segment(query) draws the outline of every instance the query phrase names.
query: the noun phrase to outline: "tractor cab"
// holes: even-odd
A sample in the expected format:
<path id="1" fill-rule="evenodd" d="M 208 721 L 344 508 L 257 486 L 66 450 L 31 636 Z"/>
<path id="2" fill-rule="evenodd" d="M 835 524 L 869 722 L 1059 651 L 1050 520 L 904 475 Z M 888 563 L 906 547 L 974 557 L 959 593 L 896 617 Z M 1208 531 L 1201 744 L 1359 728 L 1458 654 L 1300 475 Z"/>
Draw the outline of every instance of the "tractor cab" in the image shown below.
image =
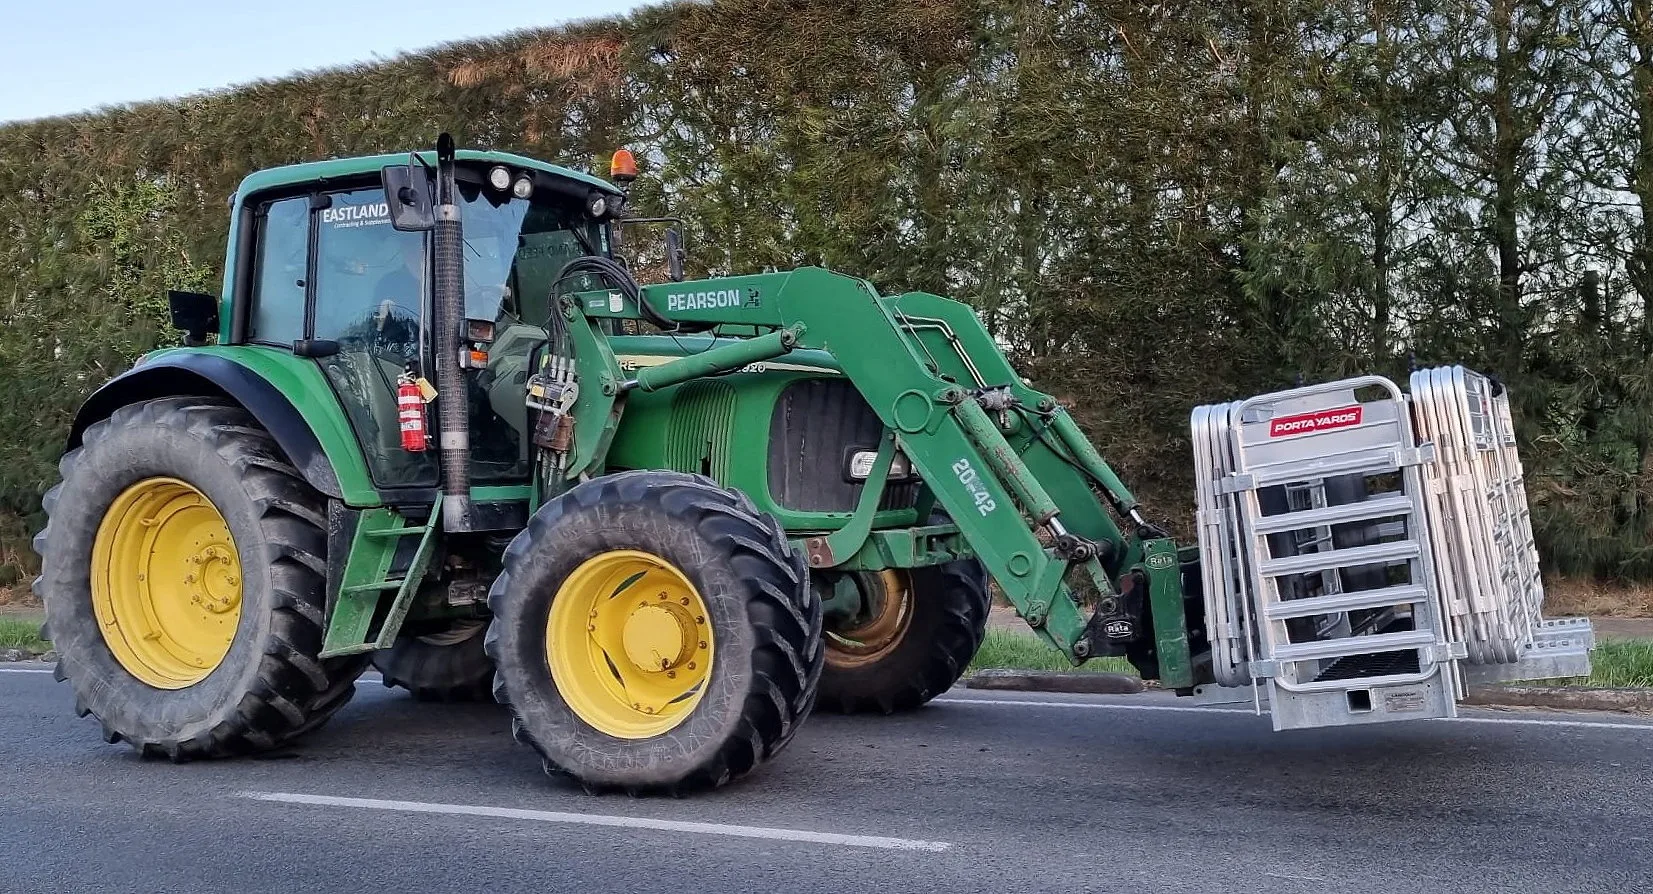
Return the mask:
<path id="1" fill-rule="evenodd" d="M 432 234 L 429 229 L 398 229 L 401 202 L 386 192 L 385 169 L 428 191 L 434 161 L 417 154 L 322 162 L 263 171 L 248 178 L 237 192 L 235 243 L 241 263 L 229 282 L 221 343 L 281 347 L 318 362 L 361 444 L 373 487 L 382 490 L 436 487 L 440 474 L 435 452 L 403 450 L 397 403 L 398 383 L 406 376 L 429 383 L 434 375 Z M 615 187 L 576 172 L 506 153 L 457 152 L 452 171 L 462 228 L 462 313 L 469 326 L 462 356 L 472 429 L 471 478 L 478 485 L 521 483 L 529 471 L 523 391 L 531 345 L 544 342 L 554 279 L 573 257 L 608 254 L 609 220 L 623 199 Z"/>

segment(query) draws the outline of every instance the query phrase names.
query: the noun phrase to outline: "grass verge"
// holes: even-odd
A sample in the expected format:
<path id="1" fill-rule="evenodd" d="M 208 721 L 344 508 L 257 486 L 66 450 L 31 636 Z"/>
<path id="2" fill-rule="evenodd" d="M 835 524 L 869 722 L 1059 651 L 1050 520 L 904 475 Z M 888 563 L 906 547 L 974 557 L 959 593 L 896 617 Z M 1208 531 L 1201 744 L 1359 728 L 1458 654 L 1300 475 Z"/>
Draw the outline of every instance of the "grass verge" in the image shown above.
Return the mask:
<path id="1" fill-rule="evenodd" d="M 52 644 L 39 638 L 40 619 L 34 618 L 0 617 L 0 650 L 16 649 L 37 654 L 50 650 Z"/>
<path id="2" fill-rule="evenodd" d="M 1075 669 L 1054 649 L 1032 635 L 1012 630 L 990 628 L 981 648 L 969 668 L 970 672 L 986 669 L 1004 669 L 1038 671 L 1078 671 L 1122 673 L 1135 676 L 1135 670 L 1122 658 L 1094 659 Z M 1598 643 L 1592 653 L 1592 676 L 1523 682 L 1515 685 L 1538 686 L 1572 685 L 1605 688 L 1653 688 L 1653 640 L 1607 640 Z"/>
<path id="3" fill-rule="evenodd" d="M 1567 685 L 1612 688 L 1653 688 L 1653 640 L 1624 639 L 1599 641 L 1591 653 L 1592 674 L 1588 677 L 1580 677 L 1535 681 L 1516 685 Z"/>
<path id="4" fill-rule="evenodd" d="M 969 667 L 970 672 L 986 669 L 1101 672 L 1120 673 L 1136 676 L 1136 672 L 1124 658 L 1094 658 L 1076 669 L 1056 650 L 1031 634 L 990 627 L 982 645 Z"/>

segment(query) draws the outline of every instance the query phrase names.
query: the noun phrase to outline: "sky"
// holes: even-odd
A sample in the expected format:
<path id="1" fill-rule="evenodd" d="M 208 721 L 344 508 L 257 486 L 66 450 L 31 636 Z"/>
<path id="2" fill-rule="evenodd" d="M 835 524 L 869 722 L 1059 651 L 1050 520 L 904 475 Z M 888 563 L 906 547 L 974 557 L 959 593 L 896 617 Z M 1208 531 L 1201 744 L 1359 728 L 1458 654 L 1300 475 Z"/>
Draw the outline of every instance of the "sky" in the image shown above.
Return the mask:
<path id="1" fill-rule="evenodd" d="M 128 102 L 179 96 L 292 73 L 382 58 L 451 41 L 608 15 L 646 5 L 638 0 L 447 0 L 286 0 L 278 5 L 236 0 L 6 0 L 6 48 L 0 60 L 0 122 L 33 119 Z"/>

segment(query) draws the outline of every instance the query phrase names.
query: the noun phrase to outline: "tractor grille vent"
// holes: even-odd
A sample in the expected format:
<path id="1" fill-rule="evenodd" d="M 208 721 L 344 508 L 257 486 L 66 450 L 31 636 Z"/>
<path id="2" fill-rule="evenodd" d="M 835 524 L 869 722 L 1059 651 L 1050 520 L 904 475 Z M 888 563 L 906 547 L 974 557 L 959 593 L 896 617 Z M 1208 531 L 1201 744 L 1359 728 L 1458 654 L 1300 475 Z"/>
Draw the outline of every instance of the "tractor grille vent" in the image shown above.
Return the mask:
<path id="1" fill-rule="evenodd" d="M 728 482 L 729 434 L 732 429 L 736 396 L 735 390 L 729 383 L 707 380 L 690 381 L 677 389 L 672 406 L 671 422 L 666 437 L 665 455 L 668 466 L 673 470 L 706 475 L 720 482 Z"/>
<path id="2" fill-rule="evenodd" d="M 864 485 L 847 477 L 851 453 L 876 450 L 884 426 L 854 387 L 844 379 L 804 379 L 787 386 L 777 402 L 771 424 L 768 476 L 771 497 L 783 507 L 796 511 L 853 512 Z M 883 509 L 911 508 L 915 502 L 920 484 L 915 482 L 889 485 L 879 508 Z"/>

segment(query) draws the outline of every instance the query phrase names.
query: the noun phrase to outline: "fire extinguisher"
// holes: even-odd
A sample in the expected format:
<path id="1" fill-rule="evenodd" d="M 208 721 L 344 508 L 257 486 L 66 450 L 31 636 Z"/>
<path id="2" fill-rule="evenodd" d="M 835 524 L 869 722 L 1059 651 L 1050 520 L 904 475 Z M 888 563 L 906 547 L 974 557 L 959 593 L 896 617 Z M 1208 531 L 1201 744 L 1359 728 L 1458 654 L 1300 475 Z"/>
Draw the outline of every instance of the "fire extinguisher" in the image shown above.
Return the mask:
<path id="1" fill-rule="evenodd" d="M 404 374 L 398 383 L 397 400 L 403 450 L 410 452 L 424 452 L 427 448 L 425 413 L 425 405 L 423 395 L 418 384 L 411 374 Z"/>

